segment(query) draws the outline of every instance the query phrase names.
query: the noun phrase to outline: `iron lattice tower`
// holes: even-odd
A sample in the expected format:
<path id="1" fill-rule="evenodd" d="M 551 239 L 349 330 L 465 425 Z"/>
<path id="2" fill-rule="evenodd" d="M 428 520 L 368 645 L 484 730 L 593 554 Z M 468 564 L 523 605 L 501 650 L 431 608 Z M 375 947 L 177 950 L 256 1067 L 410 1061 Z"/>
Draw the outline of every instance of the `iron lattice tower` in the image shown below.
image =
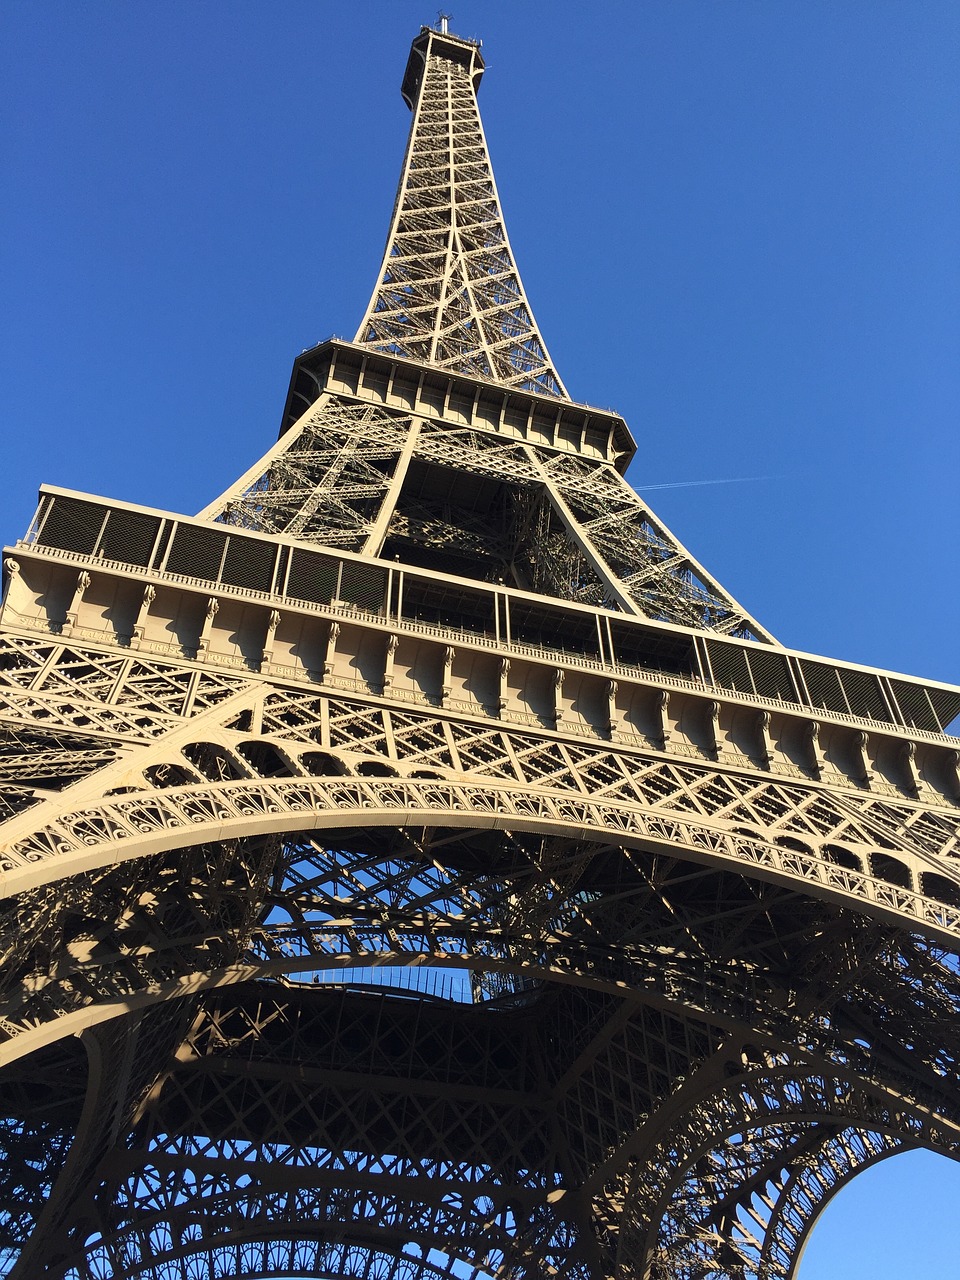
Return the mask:
<path id="1" fill-rule="evenodd" d="M 278 444 L 196 519 L 46 487 L 28 535 L 6 552 L 0 659 L 3 781 L 0 1246 L 7 1276 L 107 1280 L 306 1276 L 375 1280 L 788 1278 L 820 1206 L 860 1168 L 908 1146 L 960 1154 L 958 742 L 943 732 L 960 710 L 960 689 L 793 652 L 773 640 L 678 543 L 621 478 L 635 444 L 619 416 L 570 401 L 534 322 L 507 239 L 475 99 L 483 63 L 476 45 L 425 27 L 414 41 L 402 89 L 414 121 L 380 276 L 356 340 L 326 342 L 297 358 Z"/>

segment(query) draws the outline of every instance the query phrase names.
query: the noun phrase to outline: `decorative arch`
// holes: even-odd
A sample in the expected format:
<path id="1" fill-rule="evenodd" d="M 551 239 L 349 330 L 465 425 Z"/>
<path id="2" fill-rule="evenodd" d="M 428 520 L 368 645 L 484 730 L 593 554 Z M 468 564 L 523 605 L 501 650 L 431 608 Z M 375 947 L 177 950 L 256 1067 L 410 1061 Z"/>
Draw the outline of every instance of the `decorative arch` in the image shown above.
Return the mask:
<path id="1" fill-rule="evenodd" d="M 870 875 L 838 864 L 832 843 L 743 836 L 726 823 L 695 813 L 664 812 L 651 804 L 629 803 L 489 780 L 483 782 L 387 777 L 232 780 L 105 798 L 90 807 L 64 815 L 11 843 L 0 859 L 0 893 L 7 897 L 61 878 L 181 847 L 207 841 L 344 826 L 346 816 L 356 826 L 446 825 L 518 830 L 576 838 L 611 838 L 631 848 L 671 852 L 800 889 L 816 897 L 853 906 L 869 914 L 915 928 L 954 944 L 960 941 L 960 908 L 885 878 L 894 859 L 877 853 L 883 874 Z"/>

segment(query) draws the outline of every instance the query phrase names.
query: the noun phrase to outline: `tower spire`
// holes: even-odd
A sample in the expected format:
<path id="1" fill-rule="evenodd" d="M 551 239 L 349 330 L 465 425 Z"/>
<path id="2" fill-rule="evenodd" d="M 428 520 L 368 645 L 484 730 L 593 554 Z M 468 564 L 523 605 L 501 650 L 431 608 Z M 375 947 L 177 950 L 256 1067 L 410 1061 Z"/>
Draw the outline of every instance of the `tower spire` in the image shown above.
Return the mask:
<path id="1" fill-rule="evenodd" d="M 478 44 L 449 34 L 449 14 L 439 13 L 440 30 L 424 27 L 413 41 L 401 94 L 413 112 L 412 126 L 378 282 L 356 337 L 357 343 L 520 388 L 566 398 L 566 392 L 537 327 L 510 248 L 475 94 L 485 67 Z"/>

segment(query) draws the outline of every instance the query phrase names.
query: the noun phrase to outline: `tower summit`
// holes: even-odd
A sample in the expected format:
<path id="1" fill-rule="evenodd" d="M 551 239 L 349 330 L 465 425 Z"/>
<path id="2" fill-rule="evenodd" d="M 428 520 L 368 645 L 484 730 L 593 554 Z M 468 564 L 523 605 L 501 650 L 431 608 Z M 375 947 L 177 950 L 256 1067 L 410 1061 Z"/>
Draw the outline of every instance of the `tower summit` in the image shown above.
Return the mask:
<path id="1" fill-rule="evenodd" d="M 480 47 L 448 33 L 445 20 L 415 37 L 403 84 L 413 123 L 381 271 L 356 340 L 325 342 L 296 358 L 278 441 L 196 518 L 44 485 L 31 529 L 5 553 L 0 639 L 0 1135 L 0 1272 L 14 1280 L 219 1280 L 242 1276 L 370 1280 L 789 1280 L 819 1209 L 861 1167 L 910 1146 L 960 1156 L 960 870 L 958 688 L 796 652 L 776 642 L 679 543 L 622 478 L 636 445 L 622 418 L 568 398 L 533 319 L 506 235 L 476 102 Z"/>

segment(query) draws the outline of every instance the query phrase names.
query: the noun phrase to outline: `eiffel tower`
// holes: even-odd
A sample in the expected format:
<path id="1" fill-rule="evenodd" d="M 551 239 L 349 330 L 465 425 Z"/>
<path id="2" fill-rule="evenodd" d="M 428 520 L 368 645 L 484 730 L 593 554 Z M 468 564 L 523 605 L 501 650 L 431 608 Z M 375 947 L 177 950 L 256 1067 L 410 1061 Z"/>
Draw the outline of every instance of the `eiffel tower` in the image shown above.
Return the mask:
<path id="1" fill-rule="evenodd" d="M 793 1275 L 808 1230 L 827 1200 L 863 1167 L 910 1147 L 960 1157 L 960 853 L 957 688 L 785 649 L 701 566 L 623 480 L 636 443 L 619 415 L 571 401 L 532 316 L 506 235 L 477 105 L 482 52 L 441 25 L 415 37 L 401 88 L 414 119 L 380 274 L 356 339 L 326 341 L 296 358 L 278 442 L 197 518 L 44 486 L 31 528 L 5 555 L 0 668 L 3 729 L 0 1254 L 7 1277 L 83 1280 L 353 1277 L 357 1280 L 772 1280 Z"/>

